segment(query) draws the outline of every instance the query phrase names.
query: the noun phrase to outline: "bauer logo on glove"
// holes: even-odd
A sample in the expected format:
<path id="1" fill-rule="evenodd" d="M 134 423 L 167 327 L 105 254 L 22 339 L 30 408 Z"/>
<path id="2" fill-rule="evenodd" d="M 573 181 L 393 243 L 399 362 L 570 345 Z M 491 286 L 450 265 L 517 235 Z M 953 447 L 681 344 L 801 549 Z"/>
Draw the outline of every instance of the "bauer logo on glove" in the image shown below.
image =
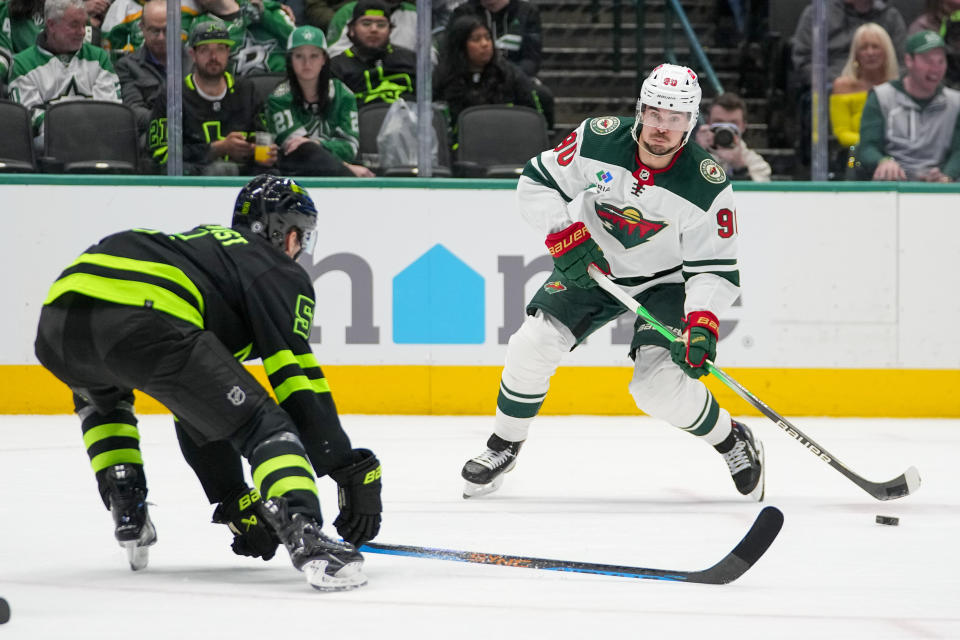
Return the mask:
<path id="1" fill-rule="evenodd" d="M 687 375 L 693 378 L 698 378 L 709 373 L 706 364 L 708 360 L 712 362 L 716 356 L 719 324 L 715 315 L 708 311 L 698 311 L 689 313 L 684 319 L 684 325 L 682 335 L 673 342 L 670 347 L 671 357 L 675 363 L 679 365 Z"/>
<path id="2" fill-rule="evenodd" d="M 600 248 L 590 234 L 583 222 L 576 222 L 558 232 L 549 234 L 545 243 L 554 261 L 556 270 L 568 281 L 581 288 L 590 288 L 597 285 L 588 274 L 587 270 L 590 264 L 594 264 L 603 272 L 609 274 L 611 269 Z"/>

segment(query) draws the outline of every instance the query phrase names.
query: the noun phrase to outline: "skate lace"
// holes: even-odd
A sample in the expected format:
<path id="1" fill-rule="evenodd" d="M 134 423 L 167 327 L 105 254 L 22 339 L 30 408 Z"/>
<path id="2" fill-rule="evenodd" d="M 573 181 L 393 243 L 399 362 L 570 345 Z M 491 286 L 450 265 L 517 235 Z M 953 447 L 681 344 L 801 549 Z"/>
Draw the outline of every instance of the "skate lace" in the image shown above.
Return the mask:
<path id="1" fill-rule="evenodd" d="M 740 472 L 751 467 L 751 462 L 749 454 L 747 451 L 747 443 L 743 441 L 739 441 L 727 452 L 722 454 L 728 465 L 731 475 L 735 475 Z"/>
<path id="2" fill-rule="evenodd" d="M 472 460 L 477 463 L 480 464 L 492 470 L 507 463 L 511 459 L 513 455 L 508 448 L 501 451 L 497 451 L 488 449 Z"/>

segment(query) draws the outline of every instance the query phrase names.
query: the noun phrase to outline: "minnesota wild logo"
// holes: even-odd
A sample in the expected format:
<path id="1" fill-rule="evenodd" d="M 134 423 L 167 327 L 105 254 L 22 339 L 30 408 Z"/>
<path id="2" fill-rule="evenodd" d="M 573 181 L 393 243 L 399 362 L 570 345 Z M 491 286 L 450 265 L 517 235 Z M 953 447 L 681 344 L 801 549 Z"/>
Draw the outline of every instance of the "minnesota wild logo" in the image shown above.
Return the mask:
<path id="1" fill-rule="evenodd" d="M 548 294 L 552 294 L 561 292 L 567 290 L 567 288 L 560 280 L 555 281 L 547 282 L 543 287 Z"/>
<path id="2" fill-rule="evenodd" d="M 715 184 L 721 184 L 727 179 L 724 170 L 713 160 L 708 158 L 703 160 L 700 164 L 700 170 L 703 177 L 708 181 Z"/>
<path id="3" fill-rule="evenodd" d="M 614 116 L 607 116 L 605 117 L 593 118 L 590 122 L 590 127 L 593 132 L 598 135 L 606 135 L 616 130 L 620 124 L 619 118 Z"/>
<path id="4" fill-rule="evenodd" d="M 609 204 L 598 202 L 594 204 L 596 213 L 610 234 L 620 242 L 627 250 L 648 241 L 655 235 L 668 226 L 666 222 L 647 220 L 639 210 L 633 207 L 626 207 L 621 209 Z"/>

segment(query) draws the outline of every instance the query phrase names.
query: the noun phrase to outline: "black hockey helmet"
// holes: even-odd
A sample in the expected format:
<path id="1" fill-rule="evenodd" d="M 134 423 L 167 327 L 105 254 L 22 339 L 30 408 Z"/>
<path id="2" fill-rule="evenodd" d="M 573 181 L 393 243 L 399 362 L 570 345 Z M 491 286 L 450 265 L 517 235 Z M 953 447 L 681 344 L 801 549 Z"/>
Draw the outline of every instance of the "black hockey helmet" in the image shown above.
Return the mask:
<path id="1" fill-rule="evenodd" d="M 291 179 L 261 173 L 242 188 L 236 199 L 232 222 L 233 227 L 242 226 L 263 237 L 283 252 L 285 239 L 291 228 L 300 232 L 301 252 L 312 253 L 316 240 L 317 211 L 313 201 L 305 189 Z"/>

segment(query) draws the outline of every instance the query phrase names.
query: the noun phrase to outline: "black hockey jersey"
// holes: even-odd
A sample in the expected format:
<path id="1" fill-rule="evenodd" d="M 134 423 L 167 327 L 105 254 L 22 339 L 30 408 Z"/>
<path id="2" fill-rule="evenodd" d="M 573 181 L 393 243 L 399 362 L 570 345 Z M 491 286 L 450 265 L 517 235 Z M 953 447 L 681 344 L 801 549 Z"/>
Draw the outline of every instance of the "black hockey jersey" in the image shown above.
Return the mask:
<path id="1" fill-rule="evenodd" d="M 246 133 L 265 130 L 259 115 L 260 105 L 257 99 L 254 85 L 248 80 L 226 73 L 227 92 L 220 100 L 209 100 L 200 94 L 191 73 L 184 78 L 182 101 L 182 130 L 184 175 L 198 175 L 203 173 L 204 167 L 218 158 L 212 156 L 210 144 L 225 137 L 235 131 Z M 161 99 L 155 102 L 149 125 L 148 140 L 148 150 L 156 167 L 165 167 L 167 160 L 169 144 L 167 126 L 166 100 Z M 227 157 L 222 159 L 239 162 L 241 175 L 254 174 L 252 159 L 244 161 Z M 166 96 L 166 87 L 162 86 L 158 95 Z"/>
<path id="2" fill-rule="evenodd" d="M 135 229 L 110 235 L 91 247 L 63 271 L 52 286 L 44 304 L 54 303 L 61 295 L 73 293 L 121 305 L 152 308 L 211 332 L 241 361 L 260 357 L 279 403 L 300 428 L 338 418 L 328 396 L 330 388 L 310 347 L 309 337 L 313 322 L 314 292 L 309 276 L 299 264 L 257 235 L 245 229 L 234 229 L 217 225 L 203 225 L 186 232 L 169 235 L 156 230 Z"/>

